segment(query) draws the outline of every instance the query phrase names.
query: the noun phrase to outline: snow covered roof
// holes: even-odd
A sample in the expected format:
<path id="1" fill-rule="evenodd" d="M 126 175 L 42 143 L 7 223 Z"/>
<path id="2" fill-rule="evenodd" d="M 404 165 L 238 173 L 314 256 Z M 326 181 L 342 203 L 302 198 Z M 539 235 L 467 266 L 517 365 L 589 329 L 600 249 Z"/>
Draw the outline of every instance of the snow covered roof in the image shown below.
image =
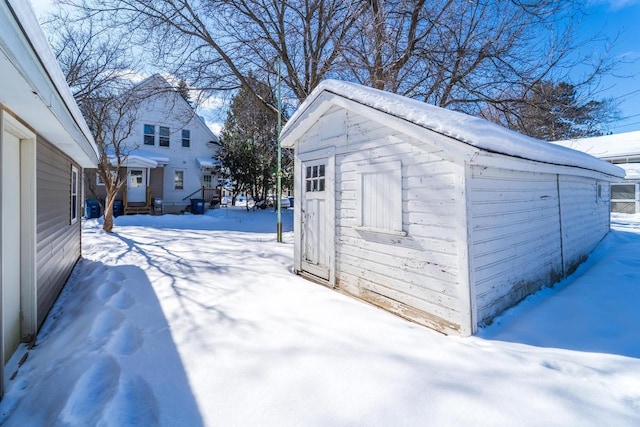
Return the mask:
<path id="1" fill-rule="evenodd" d="M 620 164 L 615 164 L 625 170 L 626 174 L 625 178 L 627 179 L 636 180 L 640 180 L 640 163 L 624 163 Z"/>
<path id="2" fill-rule="evenodd" d="M 209 157 L 197 157 L 196 161 L 197 161 L 199 168 L 204 169 L 213 169 L 221 166 L 221 162 L 219 160 Z"/>
<path id="3" fill-rule="evenodd" d="M 287 123 L 281 134 L 282 146 L 293 147 L 294 143 L 312 123 L 302 124 L 309 119 L 314 120 L 311 116 L 311 106 L 324 94 L 330 95 L 326 98 L 327 104 L 334 104 L 336 96 L 387 114 L 390 118 L 399 119 L 405 124 L 417 126 L 449 137 L 483 150 L 540 162 L 564 166 L 572 166 L 596 171 L 618 177 L 624 177 L 623 171 L 616 166 L 580 152 L 523 135 L 482 119 L 431 105 L 402 96 L 352 83 L 333 80 L 325 80 L 310 94 Z"/>
<path id="4" fill-rule="evenodd" d="M 595 137 L 556 141 L 552 142 L 555 144 L 581 151 L 599 158 L 613 160 L 617 159 L 634 158 L 632 157 L 640 158 L 640 131 L 633 131 L 624 133 Z"/>
<path id="5" fill-rule="evenodd" d="M 89 129 L 73 97 L 57 61 L 28 1 L 20 0 L 7 0 L 0 3 L 0 91 L 0 103 L 4 104 L 14 113 L 29 124 L 36 132 L 48 140 L 84 167 L 95 167 L 98 160 L 97 150 Z"/>
<path id="6" fill-rule="evenodd" d="M 151 152 L 140 150 L 134 150 L 129 153 L 122 164 L 125 167 L 134 167 L 155 168 L 159 166 L 164 166 L 168 164 L 170 160 L 168 157 L 162 156 Z M 110 161 L 113 166 L 117 166 L 117 159 L 112 153 L 110 156 Z"/>

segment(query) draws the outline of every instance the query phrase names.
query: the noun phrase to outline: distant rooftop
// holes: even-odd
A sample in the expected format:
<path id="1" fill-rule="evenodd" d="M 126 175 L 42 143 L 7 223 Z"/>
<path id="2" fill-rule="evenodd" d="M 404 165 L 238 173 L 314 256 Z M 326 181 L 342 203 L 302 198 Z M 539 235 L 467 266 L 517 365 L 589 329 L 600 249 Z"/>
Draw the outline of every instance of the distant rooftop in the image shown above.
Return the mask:
<path id="1" fill-rule="evenodd" d="M 602 159 L 611 160 L 629 158 L 633 158 L 640 159 L 640 131 L 629 132 L 596 137 L 585 138 L 557 141 L 552 142 L 555 144 L 581 151 Z"/>

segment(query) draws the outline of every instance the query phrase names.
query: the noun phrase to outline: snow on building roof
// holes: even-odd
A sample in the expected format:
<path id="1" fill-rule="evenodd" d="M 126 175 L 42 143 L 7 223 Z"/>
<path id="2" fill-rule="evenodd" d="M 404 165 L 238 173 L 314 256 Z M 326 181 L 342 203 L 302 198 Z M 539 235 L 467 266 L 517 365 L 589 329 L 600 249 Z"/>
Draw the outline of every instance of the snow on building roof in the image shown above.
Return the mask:
<path id="1" fill-rule="evenodd" d="M 127 167 L 136 167 L 155 168 L 159 166 L 164 166 L 168 164 L 170 160 L 168 157 L 159 155 L 154 153 L 142 150 L 132 150 L 126 157 L 122 163 L 122 166 Z M 112 152 L 109 156 L 110 162 L 113 166 L 117 166 L 117 159 Z"/>
<path id="2" fill-rule="evenodd" d="M 209 157 L 197 157 L 197 161 L 198 165 L 201 169 L 213 169 L 221 166 L 221 162 L 217 159 L 216 159 Z"/>
<path id="3" fill-rule="evenodd" d="M 620 168 L 581 152 L 526 136 L 479 118 L 431 105 L 402 96 L 352 83 L 333 80 L 325 80 L 317 86 L 302 104 L 287 123 L 282 132 L 281 137 L 284 146 L 291 147 L 296 139 L 300 136 L 296 130 L 297 123 L 309 117 L 309 107 L 324 93 L 343 98 L 382 112 L 406 122 L 452 138 L 480 149 L 507 155 L 556 165 L 571 166 L 592 170 L 618 177 L 623 177 L 624 173 Z"/>
<path id="4" fill-rule="evenodd" d="M 640 131 L 633 131 L 624 133 L 595 137 L 556 141 L 552 142 L 555 144 L 581 151 L 602 159 L 622 159 L 634 157 L 640 158 Z"/>
<path id="5" fill-rule="evenodd" d="M 623 163 L 621 164 L 617 164 L 617 167 L 618 166 L 625 170 L 626 174 L 625 178 L 628 179 L 636 180 L 640 180 L 640 163 Z"/>
<path id="6" fill-rule="evenodd" d="M 8 0 L 0 3 L 0 73 L 3 77 L 0 83 L 0 103 L 4 103 L 16 114 L 24 120 L 40 134 L 84 167 L 94 167 L 98 160 L 97 150 L 90 131 L 78 107 L 57 61 L 28 1 L 20 0 Z"/>

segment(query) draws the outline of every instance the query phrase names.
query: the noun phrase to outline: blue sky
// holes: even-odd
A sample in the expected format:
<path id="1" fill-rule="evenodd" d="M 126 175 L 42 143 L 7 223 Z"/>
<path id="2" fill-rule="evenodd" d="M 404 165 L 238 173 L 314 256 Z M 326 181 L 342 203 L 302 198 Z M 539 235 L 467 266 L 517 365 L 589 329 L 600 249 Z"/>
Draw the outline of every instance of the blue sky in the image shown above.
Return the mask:
<path id="1" fill-rule="evenodd" d="M 619 37 L 611 52 L 621 63 L 614 75 L 605 77 L 602 82 L 602 91 L 598 96 L 615 99 L 624 119 L 611 128 L 612 133 L 619 133 L 640 130 L 640 0 L 591 0 L 587 9 L 589 15 L 579 27 L 585 36 L 601 33 L 611 38 Z"/>
<path id="2" fill-rule="evenodd" d="M 623 120 L 611 126 L 612 133 L 619 133 L 640 130 L 640 0 L 585 0 L 586 10 L 589 14 L 577 29 L 587 38 L 598 33 L 613 39 L 617 37 L 617 41 L 610 53 L 622 61 L 614 75 L 603 78 L 598 98 L 611 98 L 618 104 Z M 42 15 L 51 9 L 53 0 L 31 0 L 37 14 Z"/>

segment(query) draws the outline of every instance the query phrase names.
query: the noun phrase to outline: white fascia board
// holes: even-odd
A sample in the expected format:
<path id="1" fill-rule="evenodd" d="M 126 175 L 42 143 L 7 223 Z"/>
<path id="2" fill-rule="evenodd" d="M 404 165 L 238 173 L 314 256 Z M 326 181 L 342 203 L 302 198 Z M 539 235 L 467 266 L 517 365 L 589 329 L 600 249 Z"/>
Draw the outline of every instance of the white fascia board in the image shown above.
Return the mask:
<path id="1" fill-rule="evenodd" d="M 97 149 L 90 132 L 65 80 L 63 74 L 29 3 L 22 0 L 1 0 L 0 5 L 0 72 L 3 77 L 0 83 L 0 102 L 24 121 L 40 135 L 59 148 L 83 167 L 96 167 L 98 160 Z"/>

